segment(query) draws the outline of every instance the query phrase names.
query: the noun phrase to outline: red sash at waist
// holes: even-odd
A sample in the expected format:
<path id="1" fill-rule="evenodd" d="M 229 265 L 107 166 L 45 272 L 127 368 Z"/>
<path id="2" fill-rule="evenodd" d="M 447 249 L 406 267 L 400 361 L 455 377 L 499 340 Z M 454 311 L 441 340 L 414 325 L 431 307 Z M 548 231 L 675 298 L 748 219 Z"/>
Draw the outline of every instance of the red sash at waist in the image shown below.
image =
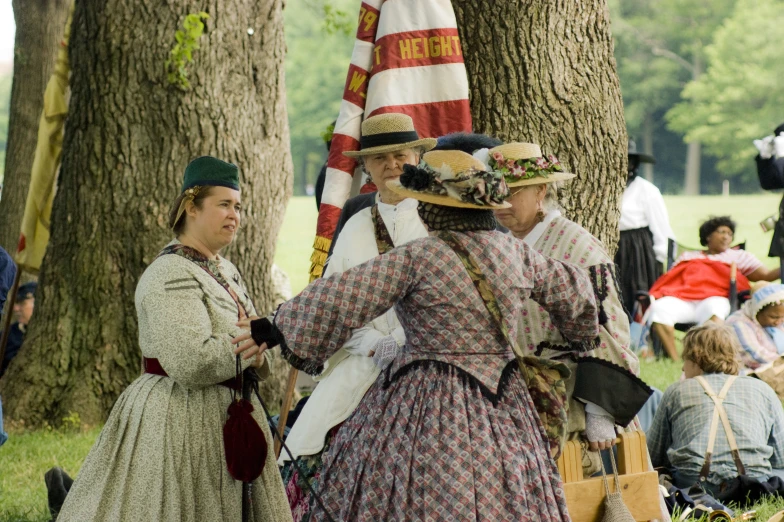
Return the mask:
<path id="1" fill-rule="evenodd" d="M 169 377 L 168 375 L 161 365 L 157 358 L 149 358 L 143 357 L 143 362 L 145 373 Z M 241 379 L 236 377 L 219 383 L 218 384 L 237 391 L 241 391 Z"/>

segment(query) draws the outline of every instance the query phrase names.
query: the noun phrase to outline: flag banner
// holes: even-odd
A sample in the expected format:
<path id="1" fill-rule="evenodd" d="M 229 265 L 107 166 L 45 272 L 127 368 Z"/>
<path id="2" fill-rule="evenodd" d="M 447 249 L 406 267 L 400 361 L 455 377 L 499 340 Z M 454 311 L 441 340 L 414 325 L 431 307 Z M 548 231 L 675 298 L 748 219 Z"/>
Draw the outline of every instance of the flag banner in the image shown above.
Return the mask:
<path id="1" fill-rule="evenodd" d="M 37 142 L 26 203 L 22 222 L 19 242 L 15 259 L 21 269 L 36 273 L 40 268 L 49 239 L 50 219 L 61 157 L 64 125 L 68 110 L 67 96 L 70 67 L 68 55 L 68 40 L 70 35 L 71 15 L 69 15 L 63 39 L 58 50 L 54 71 L 47 85 L 44 96 L 44 106 L 39 123 Z"/>
<path id="2" fill-rule="evenodd" d="M 349 197 L 353 179 L 358 165 L 357 160 L 343 156 L 344 151 L 359 150 L 361 122 L 368 117 L 385 113 L 402 113 L 410 116 L 420 137 L 437 137 L 460 131 L 470 132 L 472 128 L 468 95 L 468 84 L 454 11 L 450 0 L 367 0 L 361 4 L 356 39 L 347 75 L 342 102 L 332 138 L 310 269 L 311 280 L 320 277 L 342 208 Z"/>

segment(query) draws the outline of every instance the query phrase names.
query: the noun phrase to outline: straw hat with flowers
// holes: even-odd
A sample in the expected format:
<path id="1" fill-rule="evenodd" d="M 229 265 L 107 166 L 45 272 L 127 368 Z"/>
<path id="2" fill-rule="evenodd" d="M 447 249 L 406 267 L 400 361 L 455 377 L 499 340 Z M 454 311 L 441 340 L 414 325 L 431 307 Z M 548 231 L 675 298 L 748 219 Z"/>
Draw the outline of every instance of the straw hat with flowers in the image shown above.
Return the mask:
<path id="1" fill-rule="evenodd" d="M 360 151 L 344 151 L 343 155 L 354 158 L 405 149 L 421 147 L 426 151 L 430 150 L 436 146 L 437 142 L 436 138 L 420 138 L 414 127 L 413 120 L 405 114 L 389 113 L 370 117 L 363 122 L 361 128 Z"/>
<path id="2" fill-rule="evenodd" d="M 509 189 L 502 175 L 495 172 L 490 172 L 486 165 L 465 152 L 452 150 L 430 151 L 424 155 L 419 166 L 406 165 L 400 179 L 388 181 L 387 186 L 396 193 L 407 198 L 413 198 L 423 202 L 444 206 L 471 209 L 488 210 L 502 208 L 507 208 L 511 205 L 504 200 L 509 196 Z"/>
<path id="3" fill-rule="evenodd" d="M 543 158 L 539 145 L 530 143 L 514 142 L 495 147 L 491 149 L 482 149 L 474 153 L 475 157 L 489 166 L 491 170 L 502 173 L 509 187 L 515 187 L 556 182 L 574 178 L 575 174 L 564 172 L 562 166 L 556 157 L 552 155 Z"/>

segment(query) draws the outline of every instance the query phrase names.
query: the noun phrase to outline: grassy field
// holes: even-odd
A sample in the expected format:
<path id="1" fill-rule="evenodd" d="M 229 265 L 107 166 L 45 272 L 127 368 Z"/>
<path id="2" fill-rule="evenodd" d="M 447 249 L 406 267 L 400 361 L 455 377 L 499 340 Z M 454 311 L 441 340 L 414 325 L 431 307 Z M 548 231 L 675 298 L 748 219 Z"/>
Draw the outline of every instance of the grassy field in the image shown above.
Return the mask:
<path id="1" fill-rule="evenodd" d="M 0 522 L 43 522 L 49 520 L 46 490 L 43 478 L 45 472 L 53 466 L 60 466 L 74 476 L 78 470 L 100 431 L 100 428 L 55 430 L 49 429 L 30 431 L 10 430 L 10 438 L 0 449 Z"/>
<path id="2" fill-rule="evenodd" d="M 75 476 L 98 433 L 98 428 L 60 431 L 48 429 L 32 432 L 13 430 L 9 441 L 0 450 L 0 521 L 17 522 L 42 522 L 48 520 L 43 474 L 52 466 L 59 465 Z M 690 197 L 676 196 L 665 197 L 674 231 L 680 242 L 699 247 L 697 231 L 700 222 L 710 215 L 728 214 L 738 221 L 737 239 L 747 241 L 747 249 L 771 266 L 775 266 L 778 260 L 766 258 L 771 235 L 763 233 L 757 223 L 777 210 L 780 196 L 773 194 L 723 197 L 717 196 Z M 288 273 L 295 294 L 307 285 L 311 251 L 317 215 L 313 198 L 300 197 L 291 199 L 279 238 L 275 259 L 277 264 Z M 681 372 L 681 365 L 669 361 L 641 362 L 642 377 L 645 381 L 662 390 L 678 379 Z M 765 520 L 776 511 L 784 508 L 784 500 L 757 504 L 760 520 Z"/>
<path id="3" fill-rule="evenodd" d="M 679 242 L 699 249 L 698 228 L 701 222 L 711 215 L 729 215 L 738 222 L 736 234 L 737 241 L 747 241 L 747 249 L 771 267 L 777 266 L 778 260 L 766 257 L 773 233 L 763 233 L 758 223 L 768 216 L 777 212 L 781 195 L 767 193 L 758 195 L 743 195 L 726 197 L 718 196 L 689 197 L 685 196 L 664 196 L 669 213 L 671 225 Z M 308 281 L 308 273 L 317 217 L 314 199 L 307 197 L 296 197 L 291 199 L 279 237 L 275 261 L 290 277 L 293 291 L 297 293 L 305 287 Z"/>

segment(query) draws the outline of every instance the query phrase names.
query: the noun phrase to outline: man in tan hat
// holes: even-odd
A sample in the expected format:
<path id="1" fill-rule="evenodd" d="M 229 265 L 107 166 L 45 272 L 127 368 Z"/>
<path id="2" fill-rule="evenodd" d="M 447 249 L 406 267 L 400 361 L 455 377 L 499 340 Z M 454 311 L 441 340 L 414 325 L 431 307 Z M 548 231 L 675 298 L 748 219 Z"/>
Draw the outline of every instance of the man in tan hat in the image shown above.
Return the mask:
<path id="1" fill-rule="evenodd" d="M 384 114 L 368 118 L 362 125 L 361 151 L 343 152 L 347 156 L 357 158 L 379 191 L 361 195 L 348 201 L 341 216 L 342 235 L 334 235 L 329 263 L 324 271 L 324 277 L 343 272 L 391 249 L 428 234 L 417 212 L 418 202 L 395 193 L 387 187 L 387 182 L 400 178 L 405 164 L 417 165 L 423 153 L 433 148 L 437 140 L 429 138 L 420 139 L 409 116 L 401 114 Z M 394 309 L 389 311 L 355 331 L 344 347 L 329 359 L 322 374 L 316 378 L 319 384 L 311 395 L 288 436 L 286 442 L 300 466 L 313 476 L 320 471 L 321 454 L 329 448 L 332 431 L 352 413 L 380 373 L 379 364 L 369 355 L 385 353 L 395 354 L 406 340 Z M 280 459 L 290 501 L 295 502 L 307 493 L 298 482 L 298 474 L 285 452 Z"/>
<path id="2" fill-rule="evenodd" d="M 397 179 L 402 173 L 402 169 L 405 164 L 417 165 L 423 153 L 433 148 L 438 141 L 432 138 L 420 139 L 414 127 L 413 120 L 406 114 L 390 113 L 373 116 L 364 121 L 361 128 L 360 151 L 345 151 L 346 156 L 358 159 L 360 165 L 380 191 L 359 195 L 348 200 L 344 205 L 330 247 L 327 263 L 332 256 L 340 235 L 347 222 L 357 213 L 374 205 L 378 200 L 394 205 L 402 199 L 386 187 L 386 180 Z"/>

